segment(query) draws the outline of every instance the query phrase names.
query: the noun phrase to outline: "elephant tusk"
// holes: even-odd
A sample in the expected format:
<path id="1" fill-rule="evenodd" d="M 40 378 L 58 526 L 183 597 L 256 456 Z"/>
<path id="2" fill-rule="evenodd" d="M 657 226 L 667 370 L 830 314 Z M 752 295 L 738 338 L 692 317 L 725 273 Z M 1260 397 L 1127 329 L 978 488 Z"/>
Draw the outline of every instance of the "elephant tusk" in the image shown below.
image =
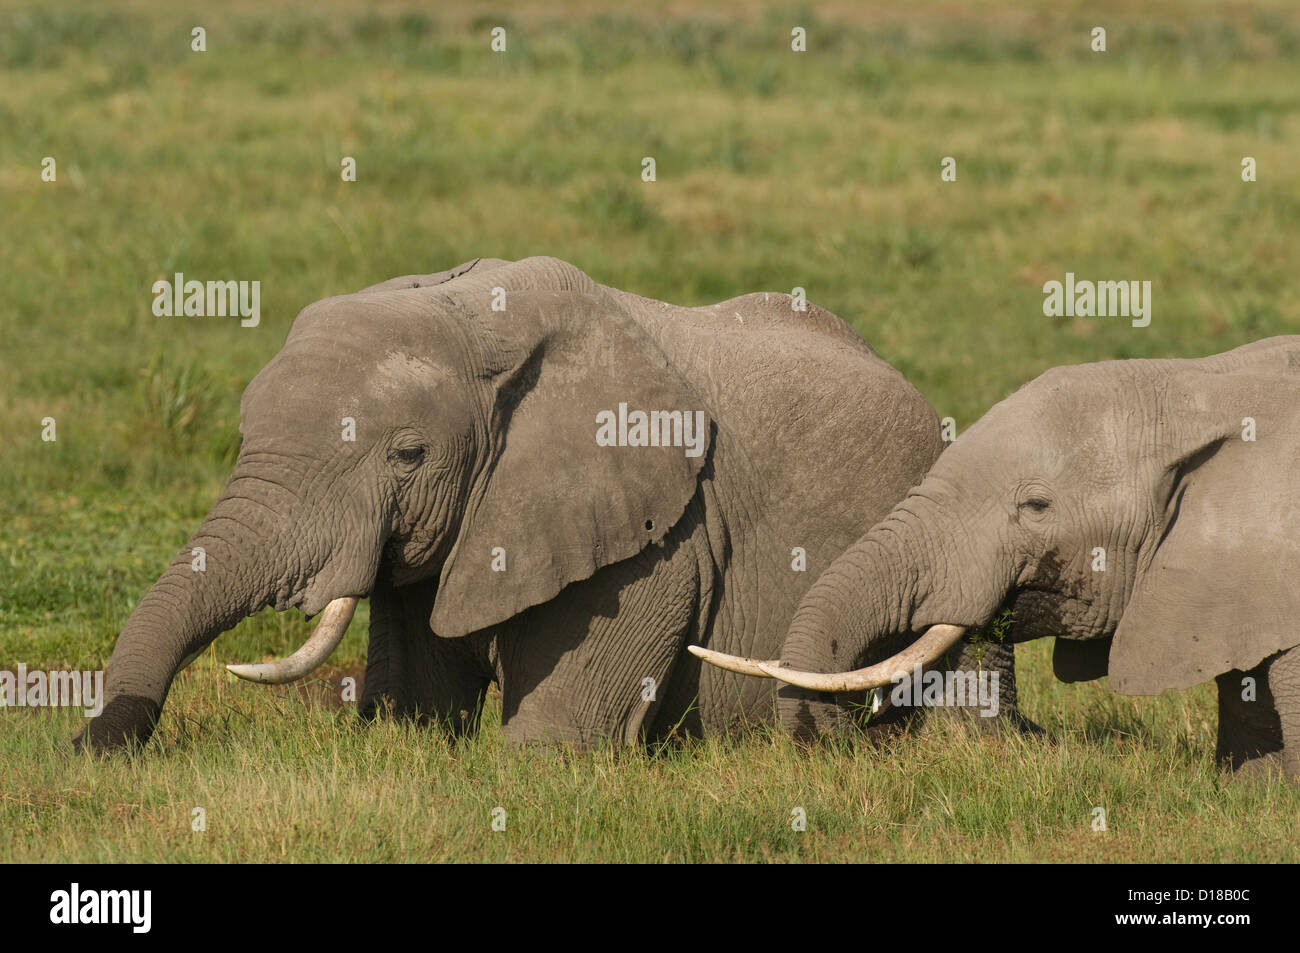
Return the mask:
<path id="1" fill-rule="evenodd" d="M 824 692 L 849 692 L 875 689 L 894 683 L 896 675 L 908 673 L 917 665 L 926 665 L 935 661 L 966 633 L 966 626 L 935 625 L 928 628 L 924 635 L 909 647 L 886 660 L 869 667 L 849 672 L 821 674 L 780 667 L 774 662 L 760 662 L 756 665 L 769 676 L 805 689 Z"/>
<path id="2" fill-rule="evenodd" d="M 252 664 L 231 664 L 225 667 L 241 679 L 268 684 L 282 684 L 294 681 L 310 673 L 322 664 L 337 647 L 346 632 L 359 600 L 354 596 L 332 600 L 323 611 L 321 618 L 309 639 L 288 658 L 268 663 Z"/>
<path id="3" fill-rule="evenodd" d="M 690 653 L 717 667 L 742 674 L 765 678 L 774 677 L 760 667 L 764 665 L 777 665 L 777 660 L 762 660 L 725 654 L 694 645 L 686 646 Z"/>

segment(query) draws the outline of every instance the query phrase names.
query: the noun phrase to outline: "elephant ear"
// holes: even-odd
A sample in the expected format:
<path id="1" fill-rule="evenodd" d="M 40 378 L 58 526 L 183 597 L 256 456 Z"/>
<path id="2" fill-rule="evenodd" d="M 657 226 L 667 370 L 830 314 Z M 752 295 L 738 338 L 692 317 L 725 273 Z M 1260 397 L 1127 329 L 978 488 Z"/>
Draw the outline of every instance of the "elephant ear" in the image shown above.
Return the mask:
<path id="1" fill-rule="evenodd" d="M 458 637 L 498 623 L 556 596 L 563 588 L 664 539 L 697 490 L 698 477 L 708 458 L 712 423 L 685 379 L 621 305 L 616 294 L 594 286 L 595 292 L 511 290 L 505 312 L 473 311 L 471 323 L 494 394 L 495 453 L 476 479 L 458 536 L 445 563 L 430 620 L 432 630 L 442 637 Z M 621 404 L 631 420 L 632 411 L 678 411 L 696 446 L 607 445 L 608 420 L 619 416 Z M 640 442 L 631 427 L 626 443 Z"/>
<path id="2" fill-rule="evenodd" d="M 1138 571 L 1132 594 L 1115 635 L 1109 661 L 1110 686 L 1121 693 L 1145 695 L 1186 688 L 1233 669 L 1247 670 L 1272 654 L 1300 643 L 1300 443 L 1300 412 L 1284 404 L 1279 394 L 1296 394 L 1296 375 L 1268 376 L 1235 374 L 1208 375 L 1202 391 L 1203 415 L 1219 417 L 1218 434 L 1207 424 L 1202 441 L 1168 472 L 1169 500 L 1164 531 L 1149 562 Z M 1245 440 L 1244 417 L 1253 418 L 1255 440 Z"/>

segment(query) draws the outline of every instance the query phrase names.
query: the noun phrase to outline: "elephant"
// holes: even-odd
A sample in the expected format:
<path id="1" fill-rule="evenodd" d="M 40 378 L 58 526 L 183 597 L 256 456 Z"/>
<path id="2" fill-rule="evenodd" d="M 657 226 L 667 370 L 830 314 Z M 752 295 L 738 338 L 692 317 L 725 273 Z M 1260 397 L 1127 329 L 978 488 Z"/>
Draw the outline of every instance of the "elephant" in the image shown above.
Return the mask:
<path id="1" fill-rule="evenodd" d="M 684 649 L 692 641 L 733 653 L 775 653 L 810 580 L 923 476 L 943 447 L 936 415 L 924 397 L 832 313 L 789 295 L 757 292 L 701 308 L 678 307 L 598 284 L 578 268 L 553 257 L 476 259 L 438 274 L 402 277 L 311 304 L 298 314 L 282 348 L 242 394 L 239 453 L 227 485 L 200 527 L 137 605 L 115 643 L 107 674 L 105 707 L 74 741 L 97 751 L 139 745 L 151 737 L 174 676 L 225 630 L 267 606 L 321 617 L 310 639 L 288 660 L 228 667 L 255 682 L 289 682 L 320 665 L 341 640 L 359 598 L 370 598 L 370 632 L 360 714 L 368 720 L 384 712 L 440 725 L 453 736 L 474 733 L 490 683 L 500 688 L 503 731 L 508 742 L 555 741 L 583 745 L 718 731 L 775 717 L 775 691 L 767 684 L 702 665 Z M 192 571 L 198 549 L 205 553 L 205 572 Z"/>
<path id="2" fill-rule="evenodd" d="M 993 407 L 950 446 L 920 483 L 823 573 L 802 598 L 777 659 L 743 667 L 786 682 L 778 702 L 783 725 L 796 734 L 815 736 L 836 725 L 835 693 L 885 686 L 941 654 L 968 627 L 982 625 L 1009 607 L 1014 614 L 1013 641 L 1055 635 L 1053 672 L 1066 683 L 1108 676 L 1113 691 L 1148 696 L 1216 679 L 1219 699 L 1217 759 L 1234 770 L 1273 770 L 1300 777 L 1300 376 L 1300 337 L 1284 335 L 1200 359 L 1122 360 L 1053 368 Z M 908 647 L 884 659 L 886 640 L 902 634 Z"/>

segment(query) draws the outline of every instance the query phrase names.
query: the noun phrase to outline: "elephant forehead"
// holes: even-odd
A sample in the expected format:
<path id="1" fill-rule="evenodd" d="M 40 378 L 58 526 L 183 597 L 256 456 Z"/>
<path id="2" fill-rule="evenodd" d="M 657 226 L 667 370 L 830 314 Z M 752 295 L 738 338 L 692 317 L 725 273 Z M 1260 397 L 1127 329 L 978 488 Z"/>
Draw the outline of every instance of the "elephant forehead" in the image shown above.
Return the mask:
<path id="1" fill-rule="evenodd" d="M 453 381 L 454 373 L 450 368 L 430 359 L 400 350 L 392 350 L 378 361 L 374 374 L 367 380 L 367 390 L 372 396 L 391 399 L 414 394 L 427 394 L 433 391 L 442 391 Z"/>
<path id="2" fill-rule="evenodd" d="M 1066 466 L 1073 449 L 1084 436 L 1074 422 L 1056 419 L 1050 409 L 1040 404 L 1031 406 L 1009 399 L 994 407 L 963 434 L 945 456 L 959 456 L 967 463 L 966 457 L 996 459 L 1016 468 L 1031 468 L 1050 471 Z"/>
<path id="3" fill-rule="evenodd" d="M 245 391 L 241 403 L 242 431 L 246 436 L 257 432 L 280 433 L 290 431 L 306 434 L 325 428 L 338 429 L 342 416 L 357 410 L 366 376 L 343 354 L 303 356 L 283 351 L 254 378 Z"/>
<path id="4" fill-rule="evenodd" d="M 338 387 L 320 388 L 294 381 L 277 388 L 259 389 L 251 400 L 246 400 L 242 413 L 241 430 L 247 440 L 265 435 L 282 441 L 291 437 L 307 439 L 329 437 L 337 438 L 346 416 L 355 416 L 358 403 L 352 393 Z"/>
<path id="5" fill-rule="evenodd" d="M 1125 435 L 1138 420 L 1129 392 L 1077 374 L 1061 374 L 1056 371 L 1078 371 L 1072 367 L 1049 372 L 997 404 L 974 426 L 1006 448 L 1047 455 L 1053 458 L 1086 456 L 1122 452 L 1125 446 Z"/>

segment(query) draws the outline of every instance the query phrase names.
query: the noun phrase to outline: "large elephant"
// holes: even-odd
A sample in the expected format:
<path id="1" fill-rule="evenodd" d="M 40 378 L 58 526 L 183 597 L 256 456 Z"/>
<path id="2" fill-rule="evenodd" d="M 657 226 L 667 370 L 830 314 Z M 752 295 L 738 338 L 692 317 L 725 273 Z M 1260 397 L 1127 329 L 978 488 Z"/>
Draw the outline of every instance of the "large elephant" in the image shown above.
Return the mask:
<path id="1" fill-rule="evenodd" d="M 605 287 L 559 259 L 531 258 L 519 262 L 479 259 L 440 274 L 402 278 L 313 304 L 297 317 L 282 350 L 249 384 L 241 405 L 242 447 L 229 483 L 202 525 L 135 609 L 117 642 L 109 667 L 104 711 L 77 740 L 104 749 L 149 739 L 174 676 L 220 633 L 266 605 L 323 617 L 308 643 L 288 661 L 231 668 L 254 680 L 285 682 L 318 666 L 341 639 L 359 597 L 371 599 L 370 643 L 361 712 L 369 717 L 382 708 L 441 722 L 454 732 L 473 731 L 490 681 L 501 687 L 504 731 L 510 741 L 624 739 L 721 728 L 773 717 L 772 685 L 706 668 L 683 650 L 689 641 L 747 654 L 774 654 L 810 581 L 924 474 L 942 448 L 937 420 L 927 401 L 834 315 L 781 294 L 751 294 L 708 307 L 682 308 Z M 192 571 L 199 547 L 205 554 L 205 572 Z"/>
<path id="2" fill-rule="evenodd" d="M 793 732 L 821 733 L 839 717 L 826 692 L 869 689 L 934 658 L 968 627 L 984 624 L 1005 606 L 1013 607 L 1015 640 L 1055 635 L 1054 670 L 1066 682 L 1107 676 L 1120 693 L 1151 695 L 1217 678 L 1219 693 L 1218 757 L 1235 768 L 1279 764 L 1292 777 L 1300 773 L 1300 336 L 1273 338 L 1199 360 L 1127 360 L 1052 369 L 990 410 L 943 454 L 923 481 L 821 575 L 802 600 L 776 663 L 751 666 L 788 682 L 779 704 L 784 722 Z M 925 633 L 905 650 L 864 670 L 844 671 L 882 657 L 883 640 L 901 633 Z"/>

